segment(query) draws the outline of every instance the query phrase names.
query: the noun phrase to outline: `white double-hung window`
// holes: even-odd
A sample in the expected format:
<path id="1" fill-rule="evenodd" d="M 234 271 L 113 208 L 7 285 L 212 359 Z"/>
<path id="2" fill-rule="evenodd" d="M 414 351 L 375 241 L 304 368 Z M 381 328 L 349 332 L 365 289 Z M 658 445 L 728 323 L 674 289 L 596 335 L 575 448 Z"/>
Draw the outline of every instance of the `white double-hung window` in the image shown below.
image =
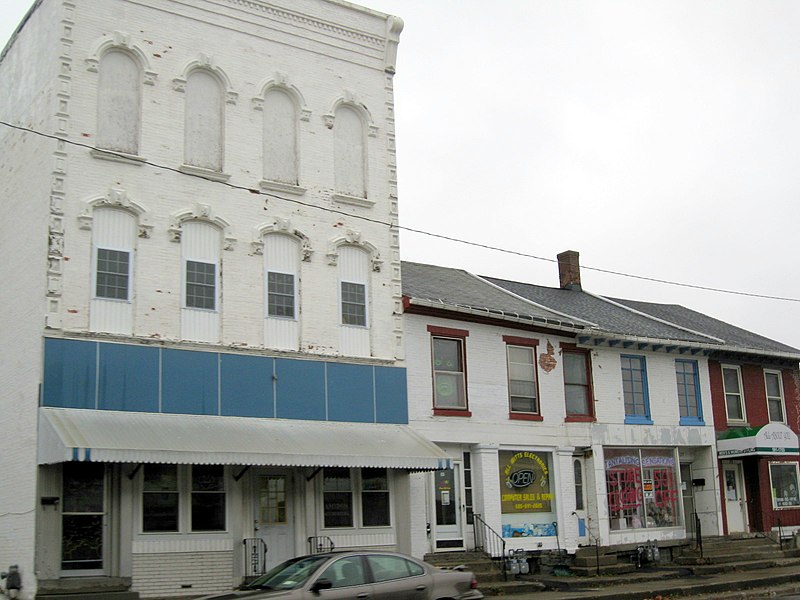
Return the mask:
<path id="1" fill-rule="evenodd" d="M 137 218 L 127 211 L 113 208 L 96 208 L 92 214 L 93 269 L 92 296 L 90 308 L 90 331 L 131 335 L 133 328 L 132 291 L 134 252 L 137 235 Z"/>
<path id="2" fill-rule="evenodd" d="M 727 418 L 729 422 L 742 422 L 746 420 L 744 396 L 740 369 L 738 366 L 724 365 L 722 367 L 723 384 Z"/>
<path id="3" fill-rule="evenodd" d="M 221 232 L 216 226 L 203 221 L 193 220 L 182 223 L 181 245 L 183 257 L 183 303 L 181 327 L 181 335 L 183 339 L 205 342 L 218 342 L 220 338 L 219 302 L 220 298 L 220 268 Z"/>
<path id="4" fill-rule="evenodd" d="M 764 372 L 769 418 L 770 422 L 785 422 L 785 406 L 781 372 L 777 370 L 765 370 Z"/>
<path id="5" fill-rule="evenodd" d="M 369 287 L 370 261 L 368 253 L 360 247 L 344 245 L 339 248 L 338 264 L 339 268 L 339 294 L 340 334 L 341 350 L 343 354 L 353 356 L 370 356 L 371 352 L 370 340 Z"/>
<path id="6" fill-rule="evenodd" d="M 265 317 L 265 345 L 271 348 L 291 350 L 297 350 L 299 346 L 299 285 L 300 249 L 298 240 L 292 236 L 279 233 L 269 233 L 264 236 Z"/>

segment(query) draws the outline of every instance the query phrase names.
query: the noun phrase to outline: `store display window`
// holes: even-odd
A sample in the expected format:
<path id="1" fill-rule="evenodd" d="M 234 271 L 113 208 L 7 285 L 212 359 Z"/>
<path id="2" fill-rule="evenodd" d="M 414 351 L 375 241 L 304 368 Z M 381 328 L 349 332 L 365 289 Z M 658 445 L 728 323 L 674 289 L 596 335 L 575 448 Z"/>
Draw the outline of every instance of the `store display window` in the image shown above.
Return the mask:
<path id="1" fill-rule="evenodd" d="M 682 526 L 680 510 L 681 492 L 674 449 L 607 448 L 604 450 L 607 494 L 611 530 L 617 530 Z"/>
<path id="2" fill-rule="evenodd" d="M 798 492 L 798 463 L 794 462 L 771 462 L 769 466 L 771 485 L 773 508 L 795 508 L 800 507 L 800 496 Z"/>

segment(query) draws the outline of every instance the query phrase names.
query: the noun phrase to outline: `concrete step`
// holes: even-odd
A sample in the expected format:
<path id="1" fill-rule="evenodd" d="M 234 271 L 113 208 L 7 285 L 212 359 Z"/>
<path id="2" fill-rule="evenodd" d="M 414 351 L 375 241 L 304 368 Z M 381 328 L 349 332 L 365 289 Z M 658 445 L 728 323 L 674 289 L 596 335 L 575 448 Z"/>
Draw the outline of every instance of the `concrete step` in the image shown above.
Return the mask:
<path id="1" fill-rule="evenodd" d="M 698 553 L 689 554 L 685 553 L 680 556 L 675 558 L 673 562 L 683 565 L 689 565 L 706 563 L 721 564 L 752 560 L 754 559 L 783 558 L 787 555 L 777 547 L 773 548 L 753 548 L 748 551 L 740 550 L 742 551 L 714 552 L 708 552 L 704 550 L 702 559 Z"/>
<path id="2" fill-rule="evenodd" d="M 745 552 L 744 550 L 735 552 L 731 550 L 727 552 L 709 552 L 704 549 L 702 560 L 719 563 L 740 560 L 749 560 L 755 558 L 764 558 L 769 557 L 782 558 L 787 558 L 800 557 L 800 549 L 794 548 L 781 550 L 779 546 L 763 547 L 751 549 Z M 674 559 L 676 563 L 685 561 L 688 564 L 697 564 L 701 559 L 699 552 L 693 551 L 691 552 L 685 552 Z"/>
<path id="3" fill-rule="evenodd" d="M 739 572 L 720 574 L 704 577 L 681 575 L 681 571 L 664 570 L 659 579 L 652 579 L 651 573 L 637 573 L 622 577 L 597 578 L 569 577 L 560 578 L 554 583 L 548 580 L 544 581 L 545 589 L 534 593 L 521 592 L 508 594 L 518 600 L 637 600 L 650 599 L 658 596 L 669 598 L 713 594 L 712 598 L 720 598 L 722 594 L 729 592 L 736 593 L 737 600 L 744 598 L 743 591 L 774 589 L 779 586 L 797 585 L 800 590 L 800 569 L 791 566 L 757 571 Z M 480 589 L 488 596 L 487 591 Z M 702 596 L 707 600 L 710 596 Z"/>
<path id="4" fill-rule="evenodd" d="M 37 600 L 139 600 L 139 596 L 138 592 L 131 592 L 81 592 L 73 593 L 37 594 L 36 597 Z"/>
<path id="5" fill-rule="evenodd" d="M 723 573 L 752 571 L 771 568 L 780 567 L 800 566 L 800 558 L 763 558 L 760 559 L 730 563 L 717 564 L 695 565 L 686 567 L 693 575 L 705 575 Z"/>
<path id="6" fill-rule="evenodd" d="M 507 581 L 494 582 L 490 584 L 483 584 L 479 581 L 478 589 L 486 596 L 509 596 L 525 594 L 539 593 L 545 589 L 545 585 L 538 581 L 533 580 L 511 579 Z"/>
<path id="7" fill-rule="evenodd" d="M 628 573 L 632 573 L 637 571 L 637 566 L 633 563 L 618 563 L 609 565 L 601 565 L 599 569 L 600 573 L 600 577 L 614 575 L 622 575 Z M 575 565 L 570 567 L 570 571 L 575 575 L 579 576 L 588 577 L 597 576 L 597 566 L 581 566 Z"/>
<path id="8" fill-rule="evenodd" d="M 608 554 L 596 556 L 594 554 L 590 555 L 576 555 L 575 560 L 575 565 L 581 567 L 594 567 L 598 564 L 602 566 L 609 565 L 616 565 L 619 561 L 616 554 Z"/>
<path id="9" fill-rule="evenodd" d="M 453 566 L 461 564 L 479 564 L 483 562 L 487 562 L 491 563 L 493 561 L 486 555 L 479 552 L 447 552 L 445 553 L 430 553 L 425 555 L 423 559 L 424 561 L 436 566 Z"/>

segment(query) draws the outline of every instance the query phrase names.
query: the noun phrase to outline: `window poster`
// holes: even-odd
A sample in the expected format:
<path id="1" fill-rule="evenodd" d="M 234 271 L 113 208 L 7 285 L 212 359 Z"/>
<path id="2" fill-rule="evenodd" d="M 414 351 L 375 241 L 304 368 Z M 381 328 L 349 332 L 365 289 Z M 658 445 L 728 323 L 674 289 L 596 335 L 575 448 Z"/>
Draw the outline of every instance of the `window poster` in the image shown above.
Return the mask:
<path id="1" fill-rule="evenodd" d="M 769 465 L 772 488 L 773 508 L 797 508 L 800 504 L 800 492 L 798 489 L 798 466 L 796 462 L 774 462 Z"/>
<path id="2" fill-rule="evenodd" d="M 504 537 L 515 537 L 555 535 L 555 526 L 552 521 L 554 516 L 554 495 L 552 489 L 551 457 L 549 452 L 515 451 L 499 451 L 500 498 Z"/>

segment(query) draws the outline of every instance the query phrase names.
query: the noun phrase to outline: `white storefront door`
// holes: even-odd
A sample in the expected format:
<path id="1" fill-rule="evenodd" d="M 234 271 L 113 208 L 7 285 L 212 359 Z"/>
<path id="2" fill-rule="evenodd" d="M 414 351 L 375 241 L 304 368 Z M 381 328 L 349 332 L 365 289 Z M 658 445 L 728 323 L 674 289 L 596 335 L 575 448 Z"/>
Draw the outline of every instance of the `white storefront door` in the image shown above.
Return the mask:
<path id="1" fill-rule="evenodd" d="M 292 482 L 290 473 L 281 471 L 257 471 L 254 477 L 255 483 L 255 534 L 267 544 L 266 563 L 267 570 L 295 555 L 294 524 Z"/>
<path id="2" fill-rule="evenodd" d="M 737 461 L 726 461 L 723 468 L 724 474 L 725 498 L 727 522 L 727 533 L 746 532 L 748 529 L 748 523 L 746 505 L 746 498 L 743 475 L 742 463 Z"/>
<path id="3" fill-rule="evenodd" d="M 436 516 L 435 523 L 435 550 L 439 551 L 458 550 L 464 548 L 464 536 L 463 532 L 464 516 L 464 510 L 461 474 L 461 463 L 455 462 L 452 468 L 434 472 L 434 503 Z"/>

